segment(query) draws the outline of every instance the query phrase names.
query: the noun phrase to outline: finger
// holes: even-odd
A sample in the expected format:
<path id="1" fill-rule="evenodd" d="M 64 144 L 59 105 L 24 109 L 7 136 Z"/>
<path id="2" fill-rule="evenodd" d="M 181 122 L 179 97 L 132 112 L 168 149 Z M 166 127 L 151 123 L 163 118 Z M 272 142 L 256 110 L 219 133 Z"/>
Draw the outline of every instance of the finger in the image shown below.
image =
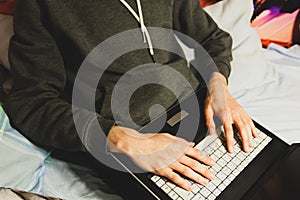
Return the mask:
<path id="1" fill-rule="evenodd" d="M 251 130 L 253 137 L 257 138 L 258 136 L 257 128 L 256 128 L 252 119 L 251 118 L 250 127 L 251 125 Z"/>
<path id="2" fill-rule="evenodd" d="M 165 168 L 167 169 L 160 170 L 155 173 L 159 175 L 165 177 L 180 187 L 188 191 L 190 191 L 192 190 L 192 186 L 190 182 L 187 180 L 183 178 L 172 170 L 171 168 Z"/>
<path id="3" fill-rule="evenodd" d="M 195 148 L 189 148 L 186 152 L 185 154 L 190 157 L 202 162 L 203 163 L 210 166 L 214 166 L 216 163 L 213 159 L 203 152 Z"/>
<path id="4" fill-rule="evenodd" d="M 248 153 L 249 151 L 249 147 L 253 147 L 252 142 L 252 132 L 250 123 L 253 121 L 248 117 L 242 117 L 243 121 L 238 123 L 239 128 L 241 137 L 242 138 L 242 142 L 243 150 Z"/>
<path id="5" fill-rule="evenodd" d="M 252 121 L 250 118 L 248 118 L 247 127 L 248 136 L 249 140 L 249 145 L 252 149 L 253 147 L 253 143 L 252 142 L 253 136 L 252 129 L 251 125 Z"/>
<path id="6" fill-rule="evenodd" d="M 215 134 L 215 128 L 214 117 L 214 113 L 212 107 L 208 105 L 207 107 L 206 105 L 205 111 L 206 125 L 210 134 Z"/>
<path id="7" fill-rule="evenodd" d="M 203 175 L 206 178 L 210 180 L 214 179 L 215 178 L 215 174 L 204 165 L 202 164 L 198 161 L 187 156 L 184 156 L 177 161 L 183 164 L 199 174 Z"/>
<path id="8" fill-rule="evenodd" d="M 227 147 L 229 152 L 232 153 L 233 153 L 234 139 L 234 134 L 232 126 L 232 121 L 230 120 L 226 120 L 224 124 L 224 128 L 226 139 Z"/>
<path id="9" fill-rule="evenodd" d="M 205 178 L 187 166 L 182 164 L 178 162 L 176 162 L 170 166 L 171 169 L 178 172 L 179 173 L 192 180 L 204 186 L 206 186 L 208 184 L 209 180 Z"/>
<path id="10" fill-rule="evenodd" d="M 249 133 L 251 133 L 251 128 L 249 126 L 242 124 L 242 125 L 240 124 L 238 129 L 239 129 L 240 134 L 242 142 L 242 146 L 243 150 L 247 153 L 249 152 L 249 147 L 251 146 L 250 143 Z"/>

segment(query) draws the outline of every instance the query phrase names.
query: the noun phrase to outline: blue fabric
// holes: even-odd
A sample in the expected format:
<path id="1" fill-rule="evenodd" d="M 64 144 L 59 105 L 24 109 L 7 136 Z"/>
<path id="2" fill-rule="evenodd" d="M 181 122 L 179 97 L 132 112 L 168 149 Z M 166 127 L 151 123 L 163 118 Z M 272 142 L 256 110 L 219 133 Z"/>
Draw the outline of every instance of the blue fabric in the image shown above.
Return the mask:
<path id="1" fill-rule="evenodd" d="M 11 127 L 9 120 L 2 107 L 0 105 L 0 187 L 12 188 L 48 196 L 56 197 L 68 200 L 97 200 L 108 199 L 115 200 L 122 199 L 92 171 L 84 167 L 67 163 L 50 157 L 50 153 L 34 145 L 17 131 Z"/>
<path id="2" fill-rule="evenodd" d="M 48 157 L 49 153 L 42 149 L 37 147 L 25 138 L 17 131 L 11 127 L 7 116 L 4 111 L 2 107 L 0 107 L 0 171 L 0 186 L 13 188 L 37 193 L 41 191 L 41 177 L 45 170 L 44 160 Z"/>

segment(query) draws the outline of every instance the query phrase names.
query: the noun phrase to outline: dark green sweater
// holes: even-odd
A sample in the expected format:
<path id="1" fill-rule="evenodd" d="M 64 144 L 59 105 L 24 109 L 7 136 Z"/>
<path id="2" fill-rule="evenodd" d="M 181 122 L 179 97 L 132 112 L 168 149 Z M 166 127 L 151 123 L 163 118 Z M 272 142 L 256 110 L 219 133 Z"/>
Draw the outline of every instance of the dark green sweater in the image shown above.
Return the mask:
<path id="1" fill-rule="evenodd" d="M 127 9 L 117 0 L 17 0 L 15 15 L 15 34 L 11 41 L 9 55 L 14 83 L 10 96 L 4 107 L 11 120 L 11 124 L 24 135 L 37 144 L 70 151 L 84 150 L 84 147 L 89 148 L 89 140 L 90 136 L 89 125 L 93 120 L 98 120 L 107 135 L 114 122 L 110 107 L 110 96 L 115 83 L 124 73 L 135 66 L 154 62 L 169 65 L 177 70 L 189 80 L 193 87 L 197 87 L 197 81 L 189 69 L 177 56 L 157 49 L 152 59 L 147 48 L 127 53 L 114 61 L 101 79 L 96 92 L 96 99 L 97 119 L 93 118 L 93 112 L 81 107 L 75 107 L 74 116 L 72 110 L 72 90 L 77 72 L 83 61 L 93 48 L 108 38 L 124 31 L 141 27 L 140 25 Z M 201 44 L 210 54 L 223 75 L 228 78 L 230 71 L 231 49 L 231 39 L 228 34 L 220 30 L 209 16 L 200 8 L 198 0 L 141 0 L 146 27 L 163 27 L 179 31 L 191 37 Z M 154 85 L 148 85 L 136 92 L 130 103 L 130 112 L 136 123 L 141 125 L 149 122 L 148 110 L 151 105 L 159 103 L 166 107 L 172 105 L 176 100 L 173 94 L 168 89 Z M 73 119 L 80 119 L 82 129 L 76 130 Z M 126 1 L 137 11 L 136 0 Z M 81 141 L 76 132 L 81 131 L 85 134 Z M 82 91 L 82 98 L 88 96 L 89 89 Z M 142 42 L 142 38 L 137 38 L 137 42 Z M 175 85 L 177 80 L 171 80 Z"/>

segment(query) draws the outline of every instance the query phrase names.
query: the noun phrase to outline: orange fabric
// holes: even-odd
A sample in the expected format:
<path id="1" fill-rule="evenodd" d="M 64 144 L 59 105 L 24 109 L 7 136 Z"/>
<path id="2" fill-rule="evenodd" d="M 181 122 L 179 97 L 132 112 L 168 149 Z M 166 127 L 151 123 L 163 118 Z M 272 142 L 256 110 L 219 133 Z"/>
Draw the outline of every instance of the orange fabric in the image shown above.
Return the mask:
<path id="1" fill-rule="evenodd" d="M 203 8 L 206 6 L 211 5 L 220 1 L 223 1 L 221 0 L 200 0 L 200 3 Z"/>
<path id="2" fill-rule="evenodd" d="M 2 14 L 13 15 L 14 9 L 14 4 L 15 0 L 0 0 L 0 14 Z"/>

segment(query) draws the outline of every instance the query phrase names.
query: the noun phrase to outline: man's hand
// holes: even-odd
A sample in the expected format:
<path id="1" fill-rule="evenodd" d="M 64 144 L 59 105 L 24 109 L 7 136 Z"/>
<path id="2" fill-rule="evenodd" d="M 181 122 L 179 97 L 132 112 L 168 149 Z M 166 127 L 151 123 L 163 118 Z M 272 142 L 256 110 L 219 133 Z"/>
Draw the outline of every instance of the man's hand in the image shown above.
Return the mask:
<path id="1" fill-rule="evenodd" d="M 108 136 L 108 145 L 111 151 L 121 152 L 126 154 L 140 167 L 145 170 L 167 178 L 179 186 L 189 191 L 192 189 L 191 183 L 180 176 L 180 174 L 202 185 L 206 185 L 208 181 L 214 179 L 214 174 L 205 166 L 208 165 L 212 166 L 216 163 L 210 157 L 194 147 L 194 143 L 189 142 L 185 140 L 171 135 L 167 133 L 151 134 L 142 134 L 130 128 L 120 127 L 114 126 L 111 130 Z"/>
<path id="2" fill-rule="evenodd" d="M 215 114 L 221 121 L 224 127 L 226 138 L 227 143 L 228 151 L 232 153 L 233 152 L 234 138 L 234 134 L 232 125 L 235 124 L 240 133 L 243 149 L 245 152 L 249 152 L 249 148 L 253 146 L 251 142 L 252 136 L 257 137 L 258 135 L 256 129 L 252 120 L 245 111 L 233 98 L 230 94 L 227 85 L 225 77 L 221 74 L 216 72 L 213 74 L 208 87 L 208 93 L 205 104 L 205 113 L 207 126 L 210 133 L 214 133 L 216 127 L 213 118 Z"/>

